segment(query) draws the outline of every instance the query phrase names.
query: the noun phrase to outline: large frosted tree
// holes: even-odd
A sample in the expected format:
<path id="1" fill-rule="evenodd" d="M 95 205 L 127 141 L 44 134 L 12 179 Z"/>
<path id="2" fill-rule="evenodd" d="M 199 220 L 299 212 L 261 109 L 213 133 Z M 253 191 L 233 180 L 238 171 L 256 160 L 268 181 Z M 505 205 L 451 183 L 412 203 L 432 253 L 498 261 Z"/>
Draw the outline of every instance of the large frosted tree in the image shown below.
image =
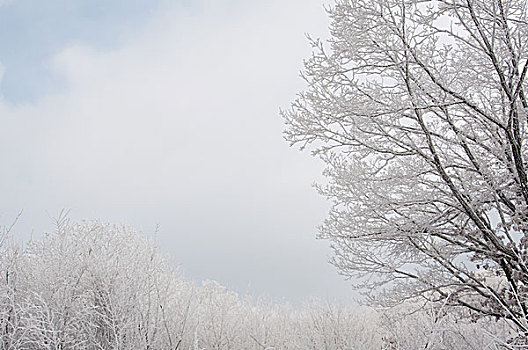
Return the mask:
<path id="1" fill-rule="evenodd" d="M 528 34 L 527 1 L 518 0 L 339 0 L 328 11 L 331 17 L 331 39 L 326 42 L 312 40 L 314 54 L 305 62 L 303 76 L 308 85 L 289 110 L 282 112 L 287 124 L 286 137 L 291 143 L 309 148 L 327 164 L 326 175 L 329 181 L 319 189 L 333 204 L 329 216 L 320 229 L 320 236 L 331 241 L 335 254 L 333 262 L 345 276 L 352 277 L 377 300 L 390 303 L 416 297 L 439 300 L 479 315 L 509 319 L 523 332 L 527 331 L 528 293 L 527 236 L 528 230 L 527 130 L 528 104 L 527 100 Z"/>

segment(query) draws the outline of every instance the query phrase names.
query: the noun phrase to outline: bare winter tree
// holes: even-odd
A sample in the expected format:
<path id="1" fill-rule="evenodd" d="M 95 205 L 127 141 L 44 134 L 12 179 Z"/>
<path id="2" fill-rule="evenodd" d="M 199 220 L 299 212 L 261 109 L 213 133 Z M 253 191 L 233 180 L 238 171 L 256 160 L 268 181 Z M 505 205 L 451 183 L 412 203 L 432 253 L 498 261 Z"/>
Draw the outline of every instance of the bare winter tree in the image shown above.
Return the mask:
<path id="1" fill-rule="evenodd" d="M 308 146 L 329 165 L 325 172 L 329 182 L 319 190 L 334 203 L 320 233 L 321 237 L 330 240 L 335 251 L 334 264 L 347 277 L 360 277 L 360 287 L 369 289 L 371 297 L 390 303 L 416 297 L 424 297 L 457 306 L 473 314 L 511 320 L 523 334 L 527 332 L 528 292 L 527 238 L 528 228 L 527 130 L 528 104 L 527 98 L 528 42 L 527 2 L 523 0 L 339 0 L 328 10 L 332 20 L 329 43 L 311 40 L 315 52 L 305 63 L 303 75 L 309 86 L 283 115 L 287 122 L 286 139 L 302 148 Z"/>

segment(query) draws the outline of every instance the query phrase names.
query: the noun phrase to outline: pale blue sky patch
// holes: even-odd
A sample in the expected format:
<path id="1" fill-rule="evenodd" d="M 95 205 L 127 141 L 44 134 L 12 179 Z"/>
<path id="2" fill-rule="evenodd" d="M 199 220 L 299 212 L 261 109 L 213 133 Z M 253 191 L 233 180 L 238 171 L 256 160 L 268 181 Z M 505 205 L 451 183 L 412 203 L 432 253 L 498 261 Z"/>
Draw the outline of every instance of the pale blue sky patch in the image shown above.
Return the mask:
<path id="1" fill-rule="evenodd" d="M 50 64 L 51 58 L 66 46 L 79 43 L 99 49 L 111 49 L 138 32 L 158 9 L 160 4 L 160 0 L 88 0 L 60 0 L 46 1 L 14 0 L 0 6 L 0 59 L 6 70 L 0 91 L 6 100 L 14 103 L 31 101 L 44 94 L 57 92 L 64 88 L 64 81 L 55 74 Z"/>

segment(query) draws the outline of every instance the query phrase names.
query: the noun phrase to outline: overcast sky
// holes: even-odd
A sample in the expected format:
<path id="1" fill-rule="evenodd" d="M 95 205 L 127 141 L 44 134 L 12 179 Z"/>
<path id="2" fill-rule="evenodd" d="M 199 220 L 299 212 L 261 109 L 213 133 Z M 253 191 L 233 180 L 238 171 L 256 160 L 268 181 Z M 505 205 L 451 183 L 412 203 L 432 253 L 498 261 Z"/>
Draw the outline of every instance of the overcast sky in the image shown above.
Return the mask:
<path id="1" fill-rule="evenodd" d="M 72 219 L 97 218 L 117 223 L 127 223 L 150 234 L 159 223 L 159 246 L 181 264 L 187 277 L 194 280 L 213 279 L 242 293 L 263 294 L 297 304 L 308 297 L 344 298 L 352 293 L 348 285 L 327 262 L 331 253 L 327 242 L 315 240 L 316 227 L 325 217 L 329 206 L 310 185 L 321 176 L 322 164 L 307 154 L 288 147 L 282 137 L 283 123 L 277 111 L 287 107 L 304 85 L 299 76 L 303 61 L 311 52 L 304 33 L 326 38 L 328 22 L 321 0 L 272 0 L 268 1 L 204 0 L 157 1 L 147 0 L 52 0 L 46 1 L 0 0 L 0 61 L 1 91 L 0 112 L 2 136 L 0 140 L 0 225 L 8 224 L 19 210 L 25 210 L 15 232 L 22 240 L 52 229 L 51 220 L 62 208 L 70 209 Z"/>

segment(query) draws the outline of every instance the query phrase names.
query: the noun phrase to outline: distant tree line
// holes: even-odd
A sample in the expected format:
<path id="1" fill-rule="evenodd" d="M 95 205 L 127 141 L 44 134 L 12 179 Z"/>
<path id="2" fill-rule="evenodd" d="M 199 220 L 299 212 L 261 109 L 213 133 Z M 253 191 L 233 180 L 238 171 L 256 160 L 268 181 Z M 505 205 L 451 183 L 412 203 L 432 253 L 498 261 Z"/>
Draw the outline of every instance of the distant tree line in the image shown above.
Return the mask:
<path id="1" fill-rule="evenodd" d="M 157 248 L 154 241 L 126 226 L 109 224 L 97 221 L 70 222 L 62 217 L 53 232 L 26 243 L 23 248 L 9 237 L 9 228 L 3 228 L 0 251 L 0 349 L 117 349 L 189 349 L 193 350 L 274 349 L 432 349 L 499 349 L 515 336 L 506 322 L 461 321 L 457 315 L 421 304 L 408 304 L 387 313 L 329 302 L 310 302 L 300 309 L 267 301 L 244 298 L 213 281 L 197 286 L 185 280 L 181 274 Z"/>

